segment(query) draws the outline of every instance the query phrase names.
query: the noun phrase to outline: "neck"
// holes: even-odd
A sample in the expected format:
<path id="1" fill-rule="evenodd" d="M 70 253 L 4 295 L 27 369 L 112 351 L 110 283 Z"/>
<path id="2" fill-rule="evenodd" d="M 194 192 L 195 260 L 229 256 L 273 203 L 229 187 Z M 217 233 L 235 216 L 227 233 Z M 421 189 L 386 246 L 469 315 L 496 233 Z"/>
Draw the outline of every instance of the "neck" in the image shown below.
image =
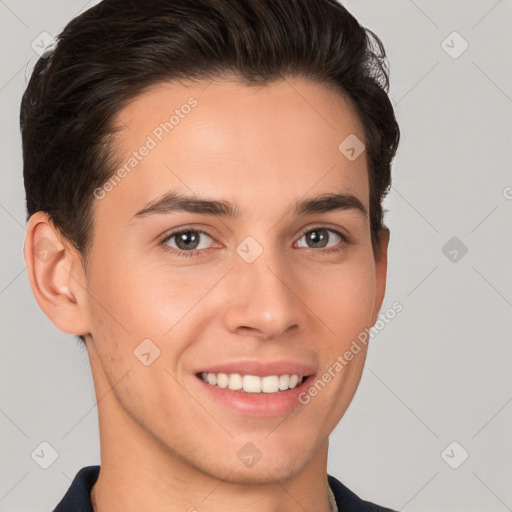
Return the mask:
<path id="1" fill-rule="evenodd" d="M 182 457 L 161 445 L 132 421 L 117 428 L 116 422 L 104 421 L 100 411 L 101 470 L 91 493 L 91 498 L 94 512 L 133 512 L 143 510 L 155 512 L 212 512 L 222 510 L 226 512 L 243 510 L 247 512 L 290 512 L 300 510 L 315 510 L 321 512 L 331 512 L 328 496 L 327 473 L 327 440 L 299 472 L 285 479 L 273 479 L 271 467 L 267 470 L 268 477 L 261 483 L 237 480 L 236 475 L 228 469 L 220 479 L 195 467 Z M 112 403 L 106 405 L 106 396 L 102 402 L 103 409 L 116 406 Z"/>

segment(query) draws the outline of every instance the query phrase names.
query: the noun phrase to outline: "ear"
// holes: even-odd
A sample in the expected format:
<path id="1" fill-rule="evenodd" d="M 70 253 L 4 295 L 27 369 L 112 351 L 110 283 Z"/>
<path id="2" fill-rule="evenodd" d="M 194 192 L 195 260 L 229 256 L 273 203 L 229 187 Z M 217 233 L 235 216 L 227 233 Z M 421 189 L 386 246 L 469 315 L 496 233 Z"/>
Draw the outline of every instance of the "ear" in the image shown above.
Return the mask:
<path id="1" fill-rule="evenodd" d="M 372 315 L 372 326 L 377 322 L 378 316 L 384 299 L 386 287 L 387 267 L 387 254 L 390 236 L 390 230 L 386 227 L 381 228 L 378 234 L 379 242 L 379 253 L 375 260 L 376 284 L 376 290 L 374 307 Z"/>
<path id="2" fill-rule="evenodd" d="M 76 336 L 88 334 L 88 298 L 85 273 L 78 253 L 53 224 L 45 212 L 37 212 L 30 217 L 27 225 L 24 249 L 24 256 L 30 283 L 35 299 L 43 311 L 59 330 Z"/>

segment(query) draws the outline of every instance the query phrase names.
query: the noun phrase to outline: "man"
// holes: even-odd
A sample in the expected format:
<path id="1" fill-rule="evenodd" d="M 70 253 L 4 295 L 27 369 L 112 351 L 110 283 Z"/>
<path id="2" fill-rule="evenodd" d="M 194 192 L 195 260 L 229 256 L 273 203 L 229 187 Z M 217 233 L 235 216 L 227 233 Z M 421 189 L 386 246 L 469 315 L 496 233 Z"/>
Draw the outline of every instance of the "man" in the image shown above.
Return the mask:
<path id="1" fill-rule="evenodd" d="M 60 330 L 80 337 L 88 351 L 98 404 L 102 466 L 83 467 L 55 511 L 257 511 L 376 511 L 389 510 L 362 500 L 327 472 L 328 438 L 353 399 L 363 368 L 368 343 L 353 344 L 376 322 L 385 292 L 389 232 L 383 223 L 382 200 L 390 185 L 390 168 L 400 135 L 388 96 L 382 43 L 333 0 L 106 0 L 71 21 L 60 36 L 55 50 L 38 61 L 22 103 L 21 119 L 28 216 L 25 256 L 31 285 L 39 306 Z"/>

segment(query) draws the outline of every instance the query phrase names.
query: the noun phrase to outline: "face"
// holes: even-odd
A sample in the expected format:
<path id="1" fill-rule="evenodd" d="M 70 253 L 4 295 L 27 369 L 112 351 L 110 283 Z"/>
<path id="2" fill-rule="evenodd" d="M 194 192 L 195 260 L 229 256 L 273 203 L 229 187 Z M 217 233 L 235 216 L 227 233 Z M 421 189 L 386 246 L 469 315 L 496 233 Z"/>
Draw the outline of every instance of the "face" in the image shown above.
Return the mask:
<path id="1" fill-rule="evenodd" d="M 374 260 L 369 221 L 369 187 L 365 152 L 353 160 L 337 148 L 349 136 L 364 140 L 363 128 L 342 96 L 324 86 L 303 80 L 291 79 L 256 89 L 226 80 L 199 84 L 164 84 L 152 88 L 131 102 L 119 115 L 120 130 L 117 137 L 118 176 L 95 193 L 93 242 L 87 276 L 88 303 L 84 306 L 88 320 L 86 340 L 98 395 L 108 397 L 99 402 L 100 420 L 118 441 L 123 436 L 188 467 L 219 478 L 242 482 L 262 482 L 299 473 L 316 455 L 347 408 L 358 386 L 366 354 L 365 346 L 340 370 L 336 364 L 360 333 L 374 324 L 384 294 L 385 260 Z M 327 384 L 321 377 L 331 369 Z M 320 380 L 316 393 L 308 391 Z"/>

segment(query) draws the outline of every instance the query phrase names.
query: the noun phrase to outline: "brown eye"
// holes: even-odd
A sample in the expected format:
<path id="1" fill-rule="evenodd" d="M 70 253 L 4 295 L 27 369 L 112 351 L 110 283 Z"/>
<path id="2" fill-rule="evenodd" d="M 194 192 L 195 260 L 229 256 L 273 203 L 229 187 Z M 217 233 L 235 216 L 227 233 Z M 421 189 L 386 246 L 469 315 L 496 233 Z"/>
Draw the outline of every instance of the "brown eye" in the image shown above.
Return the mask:
<path id="1" fill-rule="evenodd" d="M 170 234 L 164 241 L 165 244 L 175 249 L 183 251 L 190 251 L 204 249 L 208 248 L 211 242 L 211 237 L 202 231 L 192 230 L 188 230 Z"/>
<path id="2" fill-rule="evenodd" d="M 299 247 L 306 247 L 316 249 L 323 249 L 335 245 L 341 241 L 343 241 L 341 234 L 331 229 L 323 228 L 316 228 L 306 232 L 300 237 L 299 242 L 303 239 L 305 240 L 306 245 L 302 245 L 299 243 Z"/>

